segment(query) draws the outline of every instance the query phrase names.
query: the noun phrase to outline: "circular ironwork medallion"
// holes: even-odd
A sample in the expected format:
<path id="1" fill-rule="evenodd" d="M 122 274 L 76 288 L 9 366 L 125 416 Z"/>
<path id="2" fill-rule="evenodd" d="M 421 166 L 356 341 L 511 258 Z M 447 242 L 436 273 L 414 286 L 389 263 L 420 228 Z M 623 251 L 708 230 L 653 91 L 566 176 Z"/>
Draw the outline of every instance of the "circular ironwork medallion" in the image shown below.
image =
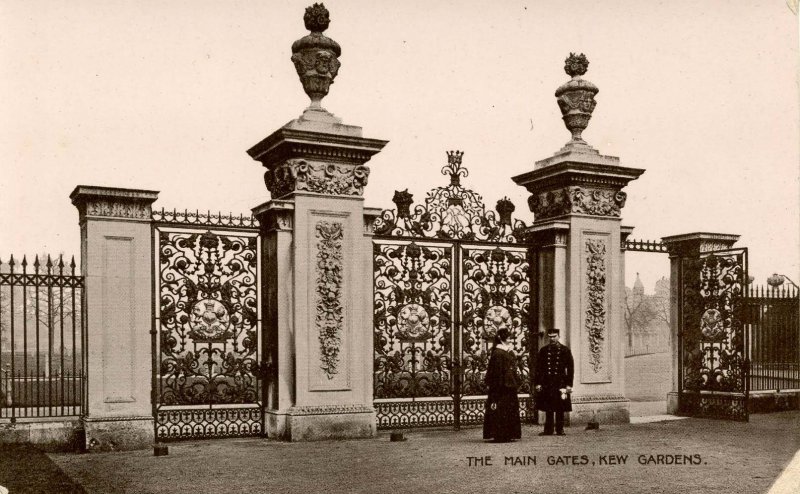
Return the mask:
<path id="1" fill-rule="evenodd" d="M 418 304 L 413 303 L 403 306 L 400 310 L 398 316 L 397 323 L 399 331 L 398 336 L 400 339 L 414 341 L 424 340 L 430 337 L 430 322 L 428 314 L 424 307 Z"/>
<path id="2" fill-rule="evenodd" d="M 228 336 L 228 328 L 230 324 L 230 317 L 226 308 L 220 301 L 213 299 L 204 299 L 197 302 L 192 309 L 190 319 L 190 325 L 192 329 L 192 336 L 197 341 L 217 341 L 226 339 Z"/>
<path id="3" fill-rule="evenodd" d="M 486 311 L 486 315 L 484 319 L 484 330 L 486 338 L 494 338 L 498 330 L 505 328 L 510 331 L 512 327 L 512 319 L 508 310 L 502 306 L 497 305 L 491 307 Z"/>
<path id="4" fill-rule="evenodd" d="M 723 331 L 723 322 L 721 313 L 715 309 L 708 309 L 703 314 L 701 318 L 701 331 L 704 336 L 708 338 L 717 338 Z"/>

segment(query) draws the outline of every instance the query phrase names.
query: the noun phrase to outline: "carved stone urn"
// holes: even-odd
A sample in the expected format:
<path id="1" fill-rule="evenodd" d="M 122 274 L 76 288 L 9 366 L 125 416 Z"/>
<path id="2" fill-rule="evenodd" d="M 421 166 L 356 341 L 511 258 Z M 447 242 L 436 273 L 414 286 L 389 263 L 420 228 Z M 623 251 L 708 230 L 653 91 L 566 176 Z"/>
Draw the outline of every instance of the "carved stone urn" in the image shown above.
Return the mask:
<path id="1" fill-rule="evenodd" d="M 292 59 L 305 92 L 312 99 L 309 109 L 322 110 L 321 102 L 322 98 L 327 95 L 340 67 L 338 58 L 341 54 L 341 48 L 337 42 L 323 34 L 330 24 L 329 12 L 322 3 L 316 4 L 306 9 L 304 17 L 305 26 L 311 33 L 292 43 Z"/>
<path id="2" fill-rule="evenodd" d="M 594 96 L 600 91 L 595 85 L 580 77 L 586 73 L 589 63 L 584 53 L 577 55 L 571 53 L 565 61 L 564 71 L 573 78 L 558 88 L 555 93 L 559 107 L 561 111 L 565 125 L 572 135 L 571 143 L 586 144 L 582 137 L 582 132 L 587 127 L 596 103 Z"/>

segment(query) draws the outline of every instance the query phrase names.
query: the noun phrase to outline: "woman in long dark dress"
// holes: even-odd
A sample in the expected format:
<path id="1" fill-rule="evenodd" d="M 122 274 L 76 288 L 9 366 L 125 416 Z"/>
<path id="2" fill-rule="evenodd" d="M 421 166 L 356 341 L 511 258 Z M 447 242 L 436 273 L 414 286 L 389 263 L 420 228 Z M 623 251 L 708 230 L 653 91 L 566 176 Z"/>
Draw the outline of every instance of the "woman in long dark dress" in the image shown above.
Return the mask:
<path id="1" fill-rule="evenodd" d="M 517 393 L 519 382 L 516 367 L 516 359 L 507 340 L 511 333 L 506 329 L 499 329 L 495 338 L 495 345 L 491 353 L 485 378 L 485 383 L 488 388 L 488 396 L 484 418 L 483 439 L 492 439 L 496 442 L 508 442 L 512 440 L 521 438 L 521 424 L 519 414 L 519 402 Z"/>

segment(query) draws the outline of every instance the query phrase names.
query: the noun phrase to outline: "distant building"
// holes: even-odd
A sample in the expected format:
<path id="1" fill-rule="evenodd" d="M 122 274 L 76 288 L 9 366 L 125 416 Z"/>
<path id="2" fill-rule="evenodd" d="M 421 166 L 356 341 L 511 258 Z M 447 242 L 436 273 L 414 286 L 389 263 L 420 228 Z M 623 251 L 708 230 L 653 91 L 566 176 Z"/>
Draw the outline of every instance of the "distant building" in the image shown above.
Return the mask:
<path id="1" fill-rule="evenodd" d="M 669 278 L 663 277 L 655 283 L 653 294 L 645 294 L 644 286 L 637 272 L 637 276 L 633 288 L 626 287 L 625 311 L 626 341 L 626 356 L 655 353 L 670 352 L 669 306 L 669 291 L 670 283 Z"/>

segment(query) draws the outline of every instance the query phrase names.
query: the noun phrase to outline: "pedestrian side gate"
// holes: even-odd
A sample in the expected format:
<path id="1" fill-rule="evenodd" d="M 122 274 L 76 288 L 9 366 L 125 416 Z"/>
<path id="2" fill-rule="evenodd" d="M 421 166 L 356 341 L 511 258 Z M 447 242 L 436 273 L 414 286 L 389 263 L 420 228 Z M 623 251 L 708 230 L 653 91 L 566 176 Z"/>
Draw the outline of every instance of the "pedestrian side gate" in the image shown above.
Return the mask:
<path id="1" fill-rule="evenodd" d="M 258 374 L 261 350 L 260 257 L 260 242 L 256 220 L 160 211 L 154 214 L 154 281 L 155 299 L 153 333 L 153 400 L 156 440 L 192 438 L 261 435 L 263 430 L 262 387 Z"/>
<path id="2" fill-rule="evenodd" d="M 680 282 L 679 381 L 680 385 L 679 411 L 682 415 L 748 421 L 749 381 L 748 377 L 749 365 L 744 329 L 745 289 L 748 278 L 747 267 L 747 248 L 740 248 L 703 253 L 681 259 L 680 272 Z"/>

